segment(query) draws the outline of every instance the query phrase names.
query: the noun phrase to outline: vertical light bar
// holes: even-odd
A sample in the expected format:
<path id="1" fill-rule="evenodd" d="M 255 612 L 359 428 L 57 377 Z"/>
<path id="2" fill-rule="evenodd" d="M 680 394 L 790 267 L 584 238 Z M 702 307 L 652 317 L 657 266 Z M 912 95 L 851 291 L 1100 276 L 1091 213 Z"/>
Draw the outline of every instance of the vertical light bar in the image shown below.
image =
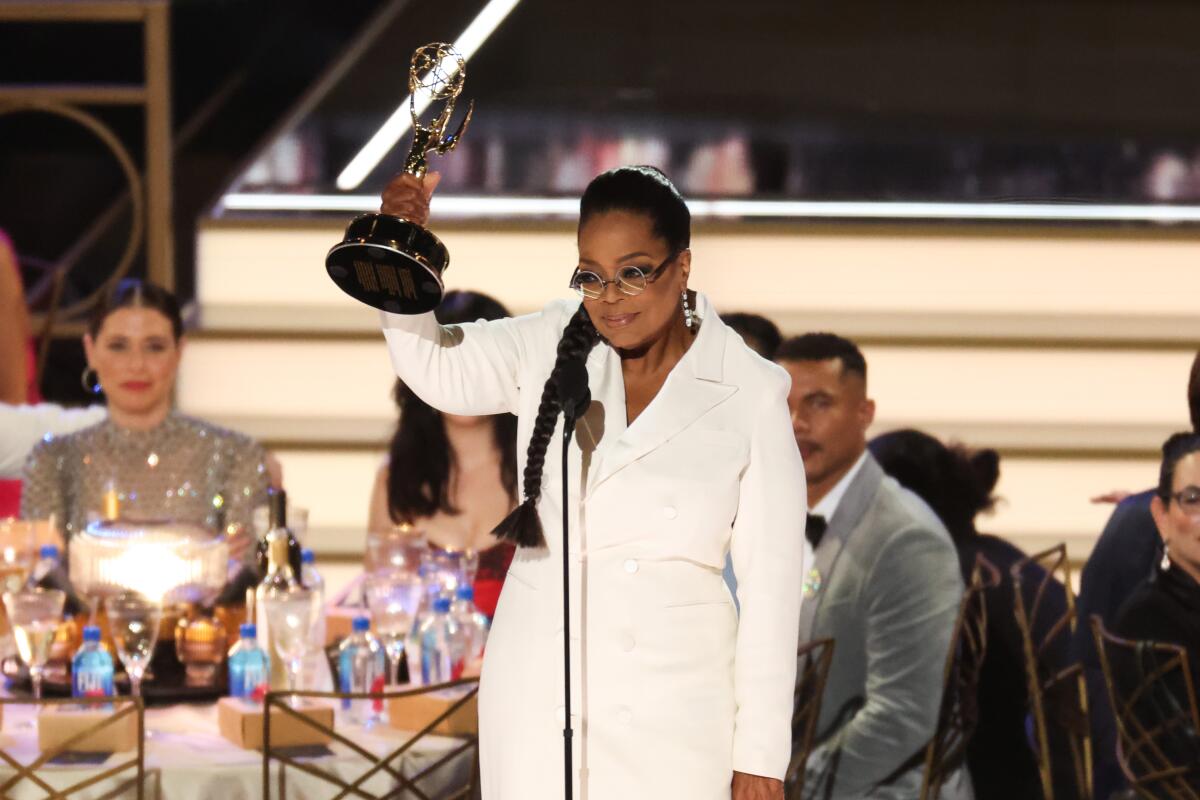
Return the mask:
<path id="1" fill-rule="evenodd" d="M 412 122 L 409 106 L 410 97 L 406 96 L 403 101 L 381 127 L 348 163 L 337 178 L 336 185 L 341 191 L 349 191 L 357 188 L 383 158 L 410 129 Z M 466 63 L 486 41 L 521 0 L 490 0 L 453 44 Z M 429 96 L 416 98 L 415 107 L 418 115 L 424 112 L 432 100 Z"/>

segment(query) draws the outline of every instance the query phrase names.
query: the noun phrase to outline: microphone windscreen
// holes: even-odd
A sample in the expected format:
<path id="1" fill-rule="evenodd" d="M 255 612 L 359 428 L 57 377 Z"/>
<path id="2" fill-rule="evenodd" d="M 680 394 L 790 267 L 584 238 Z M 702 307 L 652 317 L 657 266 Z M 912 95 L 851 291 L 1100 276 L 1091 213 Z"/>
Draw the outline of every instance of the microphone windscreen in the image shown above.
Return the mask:
<path id="1" fill-rule="evenodd" d="M 558 392 L 560 403 L 564 413 L 568 418 L 577 419 L 585 413 L 591 401 L 590 391 L 588 385 L 588 376 L 584 362 L 576 360 L 570 360 L 562 364 L 558 384 Z"/>

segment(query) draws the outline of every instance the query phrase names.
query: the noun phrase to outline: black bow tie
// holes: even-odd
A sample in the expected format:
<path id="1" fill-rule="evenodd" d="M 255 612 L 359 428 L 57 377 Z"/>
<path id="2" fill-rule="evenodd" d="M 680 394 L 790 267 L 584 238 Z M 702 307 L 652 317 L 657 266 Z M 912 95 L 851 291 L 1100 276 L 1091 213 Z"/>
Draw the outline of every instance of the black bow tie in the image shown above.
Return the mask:
<path id="1" fill-rule="evenodd" d="M 813 548 L 817 548 L 827 528 L 827 522 L 824 516 L 808 513 L 805 532 L 805 536 Z"/>

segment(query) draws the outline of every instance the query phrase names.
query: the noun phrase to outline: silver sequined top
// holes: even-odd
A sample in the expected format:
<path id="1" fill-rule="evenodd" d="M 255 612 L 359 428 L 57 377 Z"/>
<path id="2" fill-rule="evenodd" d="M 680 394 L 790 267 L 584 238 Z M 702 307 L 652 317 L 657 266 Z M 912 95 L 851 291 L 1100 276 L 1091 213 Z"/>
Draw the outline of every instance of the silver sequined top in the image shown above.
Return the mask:
<path id="1" fill-rule="evenodd" d="M 112 487 L 117 493 L 122 518 L 178 521 L 205 525 L 217 530 L 240 524 L 251 531 L 252 509 L 265 503 L 269 479 L 264 448 L 246 436 L 173 411 L 159 426 L 147 431 L 127 430 L 108 420 L 68 435 L 48 436 L 31 453 L 25 465 L 20 516 L 26 519 L 45 519 L 54 513 L 66 542 L 103 511 L 105 493 Z"/>

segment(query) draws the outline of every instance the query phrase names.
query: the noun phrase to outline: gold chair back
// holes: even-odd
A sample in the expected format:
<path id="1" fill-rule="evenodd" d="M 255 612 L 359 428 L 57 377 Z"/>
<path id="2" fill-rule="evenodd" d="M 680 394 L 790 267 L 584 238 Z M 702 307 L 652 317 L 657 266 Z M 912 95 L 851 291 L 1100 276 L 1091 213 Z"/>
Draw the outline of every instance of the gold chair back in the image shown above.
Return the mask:
<path id="1" fill-rule="evenodd" d="M 1034 727 L 1034 742 L 1044 800 L 1055 800 L 1055 785 L 1064 786 L 1064 778 L 1071 778 L 1073 795 L 1056 800 L 1092 800 L 1092 751 L 1087 694 L 1082 665 L 1077 662 L 1064 666 L 1055 663 L 1052 654 L 1056 647 L 1067 650 L 1076 628 L 1077 620 L 1069 563 L 1065 543 L 1015 562 L 1010 571 L 1013 583 L 1016 620 L 1023 639 L 1025 668 Z M 1066 609 L 1055 617 L 1049 601 L 1049 592 L 1056 578 L 1065 589 Z M 1053 754 L 1063 751 L 1070 755 L 1070 775 L 1055 775 Z M 1045 572 L 1036 585 L 1027 585 L 1022 574 L 1031 562 L 1041 566 Z M 1046 633 L 1038 639 L 1034 632 L 1044 624 Z"/>
<path id="2" fill-rule="evenodd" d="M 797 680 L 794 696 L 794 713 L 792 722 L 793 738 L 793 752 L 785 779 L 785 789 L 788 800 L 798 800 L 803 796 L 806 764 L 814 744 L 822 701 L 834 651 L 834 639 L 824 638 L 801 644 L 797 652 L 798 666 Z"/>
<path id="3" fill-rule="evenodd" d="M 435 735 L 434 729 L 464 708 L 478 693 L 478 677 L 434 685 L 374 693 L 344 693 L 311 691 L 271 692 L 266 695 L 263 719 L 263 800 L 275 797 L 285 800 L 287 795 L 286 769 L 290 767 L 334 786 L 333 800 L 351 797 L 367 800 L 383 800 L 387 798 L 410 797 L 422 800 L 469 800 L 474 797 L 478 780 L 478 733 L 454 734 L 456 743 L 430 763 L 407 776 L 397 762 L 428 736 Z M 292 699 L 340 701 L 382 700 L 386 704 L 392 699 L 417 697 L 457 688 L 459 696 L 419 730 L 381 757 L 337 730 L 299 712 L 291 706 Z M 323 769 L 319 759 L 299 759 L 271 742 L 271 717 L 273 708 L 301 725 L 314 729 L 364 759 L 370 765 L 355 780 L 347 781 L 332 769 Z M 421 782 L 442 768 L 459 762 L 460 757 L 471 751 L 471 767 L 465 781 L 439 791 L 435 798 L 421 787 Z M 372 792 L 367 786 L 370 780 L 382 772 L 391 777 L 393 785 L 381 794 Z M 277 790 L 273 795 L 270 768 L 271 761 L 279 762 Z"/>
<path id="4" fill-rule="evenodd" d="M 1132 641 L 1120 638 L 1107 631 L 1098 615 L 1093 615 L 1090 622 L 1118 732 L 1117 757 L 1126 779 L 1138 797 L 1154 800 L 1200 800 L 1200 720 L 1187 651 L 1178 645 L 1146 641 Z"/>
<path id="5" fill-rule="evenodd" d="M 978 555 L 973 569 L 971 579 L 962 597 L 944 670 L 943 692 L 937 728 L 925 750 L 923 776 L 920 800 L 937 800 L 946 780 L 965 765 L 967 746 L 979 722 L 977 695 L 980 675 L 987 652 L 987 616 L 986 593 L 1000 585 L 1000 572 L 984 556 Z"/>
<path id="6" fill-rule="evenodd" d="M 124 785 L 114 796 L 144 798 L 145 768 L 144 746 L 145 738 L 143 699 L 139 697 L 108 697 L 103 703 L 113 705 L 113 712 L 65 740 L 59 746 L 42 751 L 36 759 L 24 765 L 7 750 L 0 746 L 0 761 L 12 770 L 12 774 L 0 776 L 0 798 L 11 798 L 23 784 L 30 784 L 45 793 L 41 800 L 63 800 L 103 782 L 129 772 L 133 773 L 133 786 Z M 136 718 L 137 734 L 136 749 L 129 755 L 115 753 L 109 758 L 119 760 L 111 766 L 104 766 L 68 786 L 56 788 L 47 780 L 50 762 L 62 754 L 70 752 L 76 745 L 104 732 L 131 715 Z M 0 707 L 32 706 L 39 710 L 53 706 L 80 705 L 82 701 L 75 698 L 45 698 L 41 699 L 4 697 L 0 699 Z"/>

